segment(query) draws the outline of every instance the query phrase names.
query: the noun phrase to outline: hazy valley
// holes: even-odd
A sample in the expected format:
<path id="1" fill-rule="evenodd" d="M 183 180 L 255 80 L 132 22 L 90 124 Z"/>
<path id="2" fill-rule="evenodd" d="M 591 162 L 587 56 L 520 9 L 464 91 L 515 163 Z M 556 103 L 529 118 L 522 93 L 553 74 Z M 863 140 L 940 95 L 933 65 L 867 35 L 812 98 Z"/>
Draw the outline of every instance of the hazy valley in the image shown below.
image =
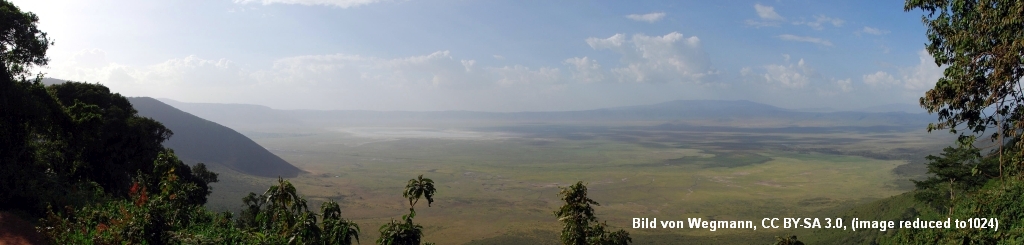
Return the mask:
<path id="1" fill-rule="evenodd" d="M 926 134 L 922 126 L 928 115 L 899 112 L 800 112 L 743 101 L 678 101 L 655 105 L 571 112 L 531 112 L 509 113 L 451 112 L 300 111 L 278 110 L 253 105 L 199 104 L 163 100 L 187 112 L 210 117 L 212 121 L 231 126 L 292 165 L 306 171 L 291 180 L 311 202 L 338 201 L 347 215 L 368 228 L 402 214 L 403 198 L 398 194 L 407 177 L 422 174 L 438 182 L 437 204 L 419 212 L 428 236 L 442 243 L 512 243 L 526 239 L 540 243 L 557 243 L 558 224 L 551 212 L 559 206 L 558 189 L 580 180 L 589 184 L 593 198 L 602 204 L 596 211 L 611 225 L 631 232 L 638 244 L 689 240 L 708 241 L 733 241 L 768 240 L 782 233 L 804 234 L 800 229 L 777 232 L 734 230 L 647 230 L 630 228 L 630 218 L 684 219 L 692 217 L 726 220 L 815 214 L 825 218 L 855 206 L 913 190 L 908 179 L 924 175 L 924 155 L 935 154 L 953 138 L 945 133 Z M 240 196 L 261 191 L 276 179 L 242 174 L 228 168 L 216 169 L 222 172 L 221 182 L 216 184 L 208 206 L 222 211 L 241 208 Z M 802 240 L 834 239 L 809 235 Z"/>

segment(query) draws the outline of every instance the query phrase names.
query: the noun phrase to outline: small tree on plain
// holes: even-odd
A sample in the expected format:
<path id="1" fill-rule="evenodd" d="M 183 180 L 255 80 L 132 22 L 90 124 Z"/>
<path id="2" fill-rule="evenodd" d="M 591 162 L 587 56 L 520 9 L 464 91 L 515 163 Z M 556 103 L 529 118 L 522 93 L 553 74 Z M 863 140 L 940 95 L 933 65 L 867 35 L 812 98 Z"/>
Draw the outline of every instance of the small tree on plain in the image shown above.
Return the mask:
<path id="1" fill-rule="evenodd" d="M 560 195 L 565 204 L 556 211 L 554 213 L 563 224 L 560 239 L 564 245 L 615 245 L 628 244 L 632 242 L 628 232 L 622 229 L 612 232 L 607 231 L 607 224 L 599 222 L 595 215 L 595 211 L 591 205 L 600 205 L 597 202 L 587 197 L 587 187 L 580 181 L 566 188 L 561 188 Z"/>

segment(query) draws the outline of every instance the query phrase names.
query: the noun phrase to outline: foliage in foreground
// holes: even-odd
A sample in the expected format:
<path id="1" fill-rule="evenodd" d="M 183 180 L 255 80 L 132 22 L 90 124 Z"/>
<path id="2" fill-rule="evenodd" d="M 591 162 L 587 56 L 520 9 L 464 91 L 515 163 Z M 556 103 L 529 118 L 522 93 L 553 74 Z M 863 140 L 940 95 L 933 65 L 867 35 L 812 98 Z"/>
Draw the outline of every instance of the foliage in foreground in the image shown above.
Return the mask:
<path id="1" fill-rule="evenodd" d="M 202 206 L 188 203 L 184 191 L 190 187 L 174 175 L 174 169 L 169 169 L 160 182 L 160 191 L 150 194 L 143 185 L 135 184 L 129 192 L 130 199 L 107 198 L 108 200 L 76 209 L 68 207 L 66 210 L 51 212 L 42 220 L 40 230 L 52 244 L 354 244 L 353 240 L 358 243 L 360 230 L 359 226 L 350 220 L 342 218 L 340 205 L 333 201 L 323 202 L 320 215 L 307 209 L 306 202 L 288 180 L 280 179 L 263 194 L 251 193 L 242 200 L 247 206 L 234 221 L 231 213 L 211 213 Z M 381 236 L 377 244 L 421 244 L 423 226 L 411 222 L 416 212 L 410 208 L 411 214 L 402 217 L 402 221 L 393 220 L 381 227 Z M 178 160 L 170 155 L 164 159 L 173 162 Z"/>
<path id="2" fill-rule="evenodd" d="M 259 195 L 251 193 L 243 199 L 245 208 L 236 222 L 238 228 L 257 234 L 262 242 L 297 244 L 352 244 L 353 238 L 358 242 L 359 226 L 352 221 L 341 217 L 341 210 L 339 205 L 333 201 L 324 202 L 321 206 L 321 214 L 316 214 L 308 209 L 306 200 L 298 195 L 297 190 L 289 181 L 279 178 L 277 185 L 272 186 L 263 194 Z M 320 224 L 316 224 L 318 216 L 322 218 Z"/>
<path id="3" fill-rule="evenodd" d="M 409 200 L 409 214 L 403 215 L 400 221 L 392 220 L 388 223 L 381 226 L 379 230 L 380 236 L 377 242 L 378 244 L 395 245 L 407 245 L 420 244 L 423 234 L 423 227 L 413 222 L 416 212 L 414 208 L 421 197 L 425 197 L 428 202 L 428 207 L 434 201 L 433 197 L 436 192 L 433 180 L 420 175 L 416 178 L 409 180 L 403 192 L 403 196 Z"/>
<path id="4" fill-rule="evenodd" d="M 1016 180 L 1001 182 L 997 180 L 990 181 L 986 186 L 975 191 L 968 196 L 953 202 L 952 211 L 948 216 L 940 215 L 921 217 L 921 220 L 944 220 L 949 219 L 962 221 L 972 218 L 998 218 L 999 224 L 998 230 L 990 228 L 986 229 L 954 228 L 946 229 L 898 229 L 895 234 L 885 239 L 879 239 L 886 244 L 1024 244 L 1024 207 L 1021 203 L 1021 197 L 1024 197 L 1024 181 Z"/>
<path id="5" fill-rule="evenodd" d="M 587 197 L 587 187 L 580 181 L 566 188 L 561 188 L 560 195 L 565 204 L 556 211 L 554 213 L 563 225 L 560 238 L 563 244 L 570 245 L 587 245 L 591 244 L 608 245 L 616 245 L 629 244 L 632 240 L 627 232 L 621 229 L 613 232 L 609 232 L 606 222 L 599 222 L 595 215 L 595 211 L 591 205 L 600 205 L 597 202 Z"/>
<path id="6" fill-rule="evenodd" d="M 927 29 L 927 50 L 933 57 L 937 65 L 945 66 L 943 76 L 920 100 L 920 104 L 931 113 L 937 113 L 938 122 L 929 125 L 928 130 L 946 130 L 959 136 L 956 148 L 947 148 L 940 157 L 929 156 L 929 179 L 917 182 L 919 200 L 932 205 L 940 215 L 921 218 L 932 220 L 983 218 L 999 218 L 999 229 L 982 229 L 960 228 L 938 229 L 900 229 L 887 239 L 880 239 L 881 243 L 903 244 L 1024 244 L 1024 204 L 1020 201 L 1024 193 L 1024 158 L 1024 89 L 1019 85 L 1024 73 L 1024 31 L 1024 1 L 976 0 L 951 1 L 935 0 L 906 0 L 905 11 L 918 9 L 926 12 L 922 19 Z M 991 149 L 988 154 L 982 156 L 980 147 Z M 987 137 L 992 144 L 987 144 L 978 138 Z"/>
<path id="7" fill-rule="evenodd" d="M 38 228 L 52 244 L 155 244 L 178 243 L 237 243 L 242 241 L 245 236 L 231 227 L 231 214 L 216 214 L 208 211 L 199 203 L 195 203 L 193 193 L 200 187 L 181 178 L 179 169 L 187 167 L 170 152 L 163 152 L 154 164 L 161 176 L 155 189 L 148 188 L 142 181 L 135 182 L 127 192 L 129 197 L 124 199 L 104 194 L 98 186 L 90 189 L 107 201 L 94 202 L 78 209 L 69 206 L 56 210 L 50 209 Z"/>
<path id="8" fill-rule="evenodd" d="M 776 236 L 776 241 L 773 245 L 804 245 L 804 243 L 798 240 L 796 235 L 791 235 L 790 236 L 782 237 Z"/>
<path id="9" fill-rule="evenodd" d="M 136 184 L 129 190 L 130 199 L 109 198 L 107 202 L 100 202 L 77 209 L 68 208 L 57 212 L 52 211 L 41 221 L 40 230 L 51 244 L 239 244 L 352 244 L 353 239 L 358 242 L 359 227 L 352 221 L 342 218 L 339 205 L 331 200 L 322 204 L 320 215 L 307 210 L 305 200 L 297 195 L 294 187 L 286 180 L 281 179 L 263 195 L 251 194 L 243 200 L 250 205 L 237 220 L 232 220 L 232 213 L 212 213 L 199 204 L 193 204 L 188 201 L 187 190 L 196 187 L 176 177 L 174 168 L 169 168 L 159 183 L 159 191 L 149 193 L 144 185 Z M 155 163 L 160 166 L 170 162 L 180 163 L 172 154 L 160 157 L 166 161 Z M 317 216 L 322 217 L 322 222 L 317 224 Z"/>

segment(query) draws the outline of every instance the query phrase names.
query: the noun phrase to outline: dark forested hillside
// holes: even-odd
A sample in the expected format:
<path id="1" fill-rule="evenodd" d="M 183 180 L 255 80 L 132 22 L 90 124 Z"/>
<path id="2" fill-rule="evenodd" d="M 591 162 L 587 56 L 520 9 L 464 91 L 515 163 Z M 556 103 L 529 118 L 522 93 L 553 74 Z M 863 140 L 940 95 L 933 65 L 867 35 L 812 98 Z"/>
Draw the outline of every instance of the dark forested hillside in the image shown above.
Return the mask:
<path id="1" fill-rule="evenodd" d="M 128 99 L 141 116 L 150 117 L 162 123 L 175 134 L 163 145 L 175 150 L 176 155 L 187 163 L 203 162 L 209 164 L 219 163 L 242 173 L 270 177 L 292 177 L 297 176 L 300 170 L 257 144 L 250 139 L 232 129 L 179 110 L 155 99 L 146 97 L 134 97 Z"/>

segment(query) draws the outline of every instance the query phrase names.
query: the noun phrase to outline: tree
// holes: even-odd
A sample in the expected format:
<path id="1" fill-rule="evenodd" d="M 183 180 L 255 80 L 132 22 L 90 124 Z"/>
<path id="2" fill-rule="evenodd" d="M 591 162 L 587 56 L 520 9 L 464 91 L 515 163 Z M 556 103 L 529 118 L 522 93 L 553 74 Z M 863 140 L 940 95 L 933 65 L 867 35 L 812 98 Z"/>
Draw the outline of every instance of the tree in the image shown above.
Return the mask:
<path id="1" fill-rule="evenodd" d="M 282 236 L 287 236 L 292 241 L 303 238 L 308 242 L 313 235 L 309 232 L 314 232 L 318 233 L 318 231 L 311 231 L 306 229 L 320 229 L 313 225 L 309 225 L 316 223 L 315 219 L 308 211 L 306 200 L 299 196 L 296 189 L 290 182 L 279 177 L 277 185 L 272 186 L 259 197 L 266 200 L 261 202 L 266 205 L 260 208 L 259 212 L 256 216 L 256 222 L 262 230 Z"/>
<path id="2" fill-rule="evenodd" d="M 14 201 L 0 204 L 0 208 L 17 208 L 42 215 L 47 203 L 59 207 L 66 205 L 81 206 L 83 200 L 72 198 L 81 185 L 98 184 L 104 192 L 127 198 L 127 189 L 137 178 L 148 179 L 145 183 L 150 190 L 157 190 L 160 174 L 154 169 L 156 158 L 166 150 L 161 144 L 173 133 L 159 122 L 140 116 L 126 98 L 99 84 L 70 82 L 43 87 L 38 82 L 16 81 L 6 76 L 0 83 L 1 90 L 0 127 L 0 167 L 0 198 Z M 200 193 L 190 193 L 192 204 L 204 204 L 209 191 L 208 180 L 216 181 L 216 175 L 202 168 L 204 177 L 193 176 L 187 166 L 174 162 L 181 177 L 203 189 Z"/>
<path id="3" fill-rule="evenodd" d="M 39 230 L 48 233 L 49 244 L 81 244 L 85 243 L 108 244 L 175 244 L 182 243 L 195 244 L 204 237 L 195 235 L 196 230 L 218 229 L 224 234 L 208 243 L 236 243 L 238 236 L 223 224 L 229 224 L 216 214 L 206 211 L 194 196 L 207 195 L 208 191 L 196 183 L 187 166 L 175 157 L 170 150 L 160 153 L 152 164 L 155 172 L 139 176 L 128 190 L 128 198 L 118 198 L 109 195 L 76 209 L 69 207 L 49 209 L 46 217 L 42 219 Z M 154 189 L 145 184 L 152 179 L 158 179 Z M 204 229 L 193 229 L 202 225 Z"/>
<path id="4" fill-rule="evenodd" d="M 631 243 L 632 240 L 627 231 L 621 229 L 617 231 L 611 232 L 605 230 L 609 228 L 608 227 L 606 222 L 601 222 L 596 224 L 590 229 L 589 233 L 589 237 L 587 239 L 587 244 L 608 245 L 623 245 Z"/>
<path id="5" fill-rule="evenodd" d="M 565 204 L 554 212 L 559 221 L 563 223 L 563 227 L 560 235 L 560 239 L 563 244 L 570 245 L 607 244 L 627 244 L 631 242 L 628 232 L 624 230 L 620 230 L 610 233 L 606 231 L 607 225 L 598 221 L 595 215 L 595 211 L 591 205 L 600 205 L 598 203 L 587 196 L 587 187 L 580 181 L 566 188 L 561 188 L 560 195 Z"/>
<path id="6" fill-rule="evenodd" d="M 322 204 L 321 207 L 323 231 L 323 240 L 324 244 L 334 244 L 351 245 L 353 237 L 358 243 L 360 229 L 358 225 L 350 220 L 345 219 L 341 217 L 341 211 L 339 205 L 332 200 Z"/>
<path id="7" fill-rule="evenodd" d="M 963 147 L 973 147 L 979 135 L 991 133 L 991 140 L 995 141 L 996 155 L 1002 155 L 1004 142 L 1011 140 L 1019 145 L 1024 142 L 1019 140 L 1024 128 L 1024 92 L 1020 83 L 1024 70 L 1024 31 L 1024 2 L 988 0 L 954 1 L 939 0 L 906 0 L 905 11 L 917 9 L 923 10 L 926 14 L 921 18 L 927 28 L 928 43 L 926 49 L 933 57 L 937 65 L 945 66 L 944 75 L 920 100 L 920 104 L 930 112 L 938 114 L 938 122 L 929 124 L 928 131 L 948 129 L 952 133 L 960 133 L 959 144 Z M 1004 159 L 1000 158 L 1000 176 L 1002 173 Z"/>
<path id="8" fill-rule="evenodd" d="M 933 175 L 922 181 L 913 180 L 918 191 L 915 195 L 917 199 L 931 204 L 935 207 L 941 209 L 948 209 L 951 202 L 957 195 L 980 188 L 993 176 L 998 174 L 998 163 L 996 157 L 982 157 L 977 148 L 947 147 L 940 156 L 928 156 L 928 173 Z"/>
<path id="9" fill-rule="evenodd" d="M 1021 224 L 1024 219 L 1024 208 L 1021 203 L 1021 198 L 1024 194 L 1024 181 L 1009 180 L 1002 184 L 994 181 L 982 188 L 974 191 L 969 195 L 958 197 L 956 201 L 951 204 L 952 210 L 950 214 L 922 214 L 920 220 L 943 220 L 950 218 L 954 220 L 958 219 L 962 222 L 972 218 L 983 217 L 998 218 L 998 229 L 958 228 L 954 226 L 949 228 L 895 229 L 895 233 L 884 240 L 880 239 L 879 244 L 1020 244 L 1024 244 L 1024 228 Z"/>
<path id="10" fill-rule="evenodd" d="M 433 184 L 433 180 L 427 178 L 423 178 L 423 175 L 419 175 L 416 179 L 410 179 L 407 184 L 403 193 L 403 197 L 408 198 L 410 206 L 410 210 L 414 208 L 415 205 L 421 197 L 425 197 L 428 202 L 428 208 L 433 201 L 433 195 L 435 194 L 436 190 Z"/>
<path id="11" fill-rule="evenodd" d="M 40 174 L 47 168 L 36 161 L 38 142 L 44 139 L 60 138 L 53 126 L 51 114 L 58 114 L 63 111 L 50 97 L 37 78 L 32 80 L 28 79 L 27 69 L 32 66 L 42 66 L 47 64 L 46 52 L 51 42 L 44 33 L 37 28 L 38 17 L 30 12 L 23 12 L 16 6 L 4 0 L 0 0 L 0 67 L 0 134 L 0 201 L 0 209 L 14 208 L 35 211 L 42 210 L 37 204 L 41 202 L 38 190 L 55 189 L 52 185 L 58 183 L 43 181 Z"/>
<path id="12" fill-rule="evenodd" d="M 298 195 L 296 188 L 287 180 L 279 178 L 277 185 L 273 185 L 262 195 L 251 193 L 242 199 L 245 205 L 236 223 L 237 228 L 249 231 L 258 239 L 258 243 L 269 244 L 287 243 L 292 244 L 352 244 L 353 237 L 358 243 L 360 229 L 358 225 L 352 221 L 341 217 L 340 205 L 332 200 L 322 203 L 320 216 L 307 209 L 307 201 Z M 317 216 L 322 217 L 321 222 L 317 224 Z"/>
<path id="13" fill-rule="evenodd" d="M 563 227 L 560 238 L 563 244 L 570 245 L 585 245 L 591 229 L 591 223 L 597 223 L 597 219 L 594 214 L 594 210 L 591 204 L 596 205 L 600 204 L 587 197 L 587 187 L 580 181 L 566 188 L 562 188 L 560 192 L 562 199 L 566 204 L 554 213 L 563 224 Z"/>
<path id="14" fill-rule="evenodd" d="M 289 244 L 316 244 L 321 243 L 322 231 L 317 223 L 316 214 L 311 212 L 306 211 L 299 214 L 296 224 L 292 227 L 291 234 L 288 241 Z"/>
<path id="15" fill-rule="evenodd" d="M 1021 225 L 1023 207 L 1020 202 L 1022 179 L 1024 141 L 1020 141 L 1024 130 L 1024 91 L 1021 84 L 1024 69 L 1024 2 L 996 0 L 906 0 L 904 11 L 919 9 L 926 13 L 921 18 L 927 28 L 928 43 L 926 49 L 933 57 L 937 65 L 945 66 L 943 76 L 920 100 L 921 106 L 938 115 L 938 122 L 927 125 L 929 130 L 946 130 L 959 134 L 957 149 L 947 148 L 942 157 L 929 157 L 929 172 L 936 175 L 928 180 L 917 182 L 919 192 L 929 199 L 944 199 L 944 194 L 935 194 L 937 187 L 947 186 L 949 191 L 948 217 L 963 220 L 976 217 L 999 217 L 1001 230 L 993 231 L 981 229 L 898 229 L 889 242 L 896 244 L 931 244 L 942 243 L 975 244 L 1018 244 L 1024 241 L 1024 229 Z M 994 143 L 986 147 L 978 138 L 986 135 Z M 989 154 L 980 155 L 979 147 L 992 149 Z M 988 179 L 999 178 L 999 183 Z"/>
<path id="16" fill-rule="evenodd" d="M 423 178 L 423 174 L 417 177 L 408 181 L 403 193 L 403 197 L 408 198 L 410 207 L 410 213 L 402 216 L 401 222 L 393 219 L 388 223 L 379 228 L 380 236 L 376 244 L 397 245 L 417 245 L 421 243 L 422 233 L 423 226 L 414 223 L 413 220 L 416 214 L 414 206 L 422 196 L 428 199 L 428 208 L 433 201 L 433 197 L 436 192 L 433 180 L 427 178 Z"/>
<path id="17" fill-rule="evenodd" d="M 157 156 L 165 150 L 161 145 L 172 133 L 161 124 L 151 119 L 138 116 L 126 98 L 101 85 L 71 82 L 45 87 L 40 83 L 41 75 L 29 80 L 31 66 L 47 65 L 46 51 L 52 43 L 37 27 L 38 17 L 32 13 L 24 12 L 9 2 L 0 0 L 0 73 L 0 166 L 0 200 L 12 200 L 0 203 L 0 208 L 20 209 L 40 215 L 47 204 L 60 207 L 67 205 L 80 206 L 89 200 L 77 200 L 83 185 L 99 184 L 103 191 L 124 198 L 130 185 L 138 178 L 149 179 L 147 184 L 154 191 L 161 175 L 153 170 Z M 216 180 L 207 170 L 203 177 L 194 177 L 188 168 L 179 168 L 178 173 L 190 183 L 198 185 L 204 191 L 189 198 L 195 204 L 205 203 L 209 180 Z"/>
<path id="18" fill-rule="evenodd" d="M 412 219 L 415 215 L 415 211 L 411 211 L 410 214 L 402 216 L 402 221 L 397 221 L 393 219 L 388 223 L 379 228 L 380 236 L 377 241 L 377 244 L 384 245 L 420 245 L 423 234 L 423 226 L 413 223 Z"/>
<path id="19" fill-rule="evenodd" d="M 70 145 L 65 154 L 78 156 L 74 174 L 74 178 L 94 180 L 106 189 L 115 190 L 113 193 L 124 196 L 123 191 L 131 184 L 133 176 L 138 173 L 149 173 L 153 171 L 153 160 L 164 148 L 161 144 L 174 134 L 161 123 L 149 118 L 141 117 L 124 96 L 112 92 L 104 85 L 76 82 L 67 82 L 48 86 L 47 90 L 58 103 L 69 108 L 65 110 L 71 121 L 61 126 L 64 131 L 71 132 L 68 138 Z"/>
<path id="20" fill-rule="evenodd" d="M 9 2 L 4 0 L 0 0 L 0 62 L 7 74 L 13 77 L 21 77 L 23 80 L 27 72 L 27 68 L 31 66 L 42 66 L 48 63 L 46 52 L 52 41 L 47 38 L 47 34 L 39 30 L 37 26 L 38 18 L 36 15 L 30 12 L 23 12 L 16 6 Z"/>
<path id="21" fill-rule="evenodd" d="M 247 196 L 242 198 L 244 204 L 243 208 L 240 212 L 238 219 L 235 220 L 238 227 L 245 229 L 254 229 L 261 226 L 257 219 L 258 216 L 261 212 L 266 200 L 263 196 L 250 192 Z"/>
<path id="22" fill-rule="evenodd" d="M 191 167 L 191 173 L 189 181 L 196 184 L 198 188 L 206 192 L 202 193 L 197 192 L 193 196 L 189 197 L 194 200 L 198 203 L 204 204 L 207 202 L 207 198 L 212 192 L 212 187 L 209 185 L 218 181 L 218 174 L 207 169 L 206 165 L 203 163 L 198 163 Z"/>

